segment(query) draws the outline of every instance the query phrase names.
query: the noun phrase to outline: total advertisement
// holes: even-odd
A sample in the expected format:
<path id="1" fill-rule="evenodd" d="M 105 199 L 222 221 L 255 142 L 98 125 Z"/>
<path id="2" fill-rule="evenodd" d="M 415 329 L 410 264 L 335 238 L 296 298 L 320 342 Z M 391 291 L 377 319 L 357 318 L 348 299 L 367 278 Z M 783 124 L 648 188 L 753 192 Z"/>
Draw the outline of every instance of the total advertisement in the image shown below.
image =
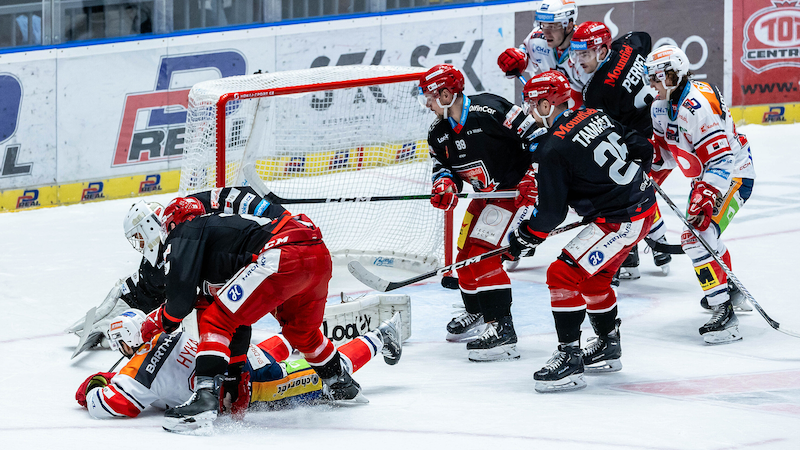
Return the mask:
<path id="1" fill-rule="evenodd" d="M 178 190 L 189 90 L 197 82 L 230 76 L 338 65 L 391 65 L 425 67 L 447 62 L 460 67 L 466 76 L 468 94 L 490 90 L 509 99 L 514 95 L 514 80 L 508 80 L 496 65 L 497 55 L 514 43 L 514 12 L 528 6 L 528 2 L 484 7 L 473 7 L 252 29 L 49 50 L 20 54 L 0 54 L 0 211 L 9 211 Z"/>
<path id="2" fill-rule="evenodd" d="M 734 0 L 732 13 L 733 33 L 732 63 L 733 105 L 747 106 L 731 113 L 742 115 L 748 122 L 763 123 L 780 123 L 800 121 L 800 75 L 800 0 Z"/>

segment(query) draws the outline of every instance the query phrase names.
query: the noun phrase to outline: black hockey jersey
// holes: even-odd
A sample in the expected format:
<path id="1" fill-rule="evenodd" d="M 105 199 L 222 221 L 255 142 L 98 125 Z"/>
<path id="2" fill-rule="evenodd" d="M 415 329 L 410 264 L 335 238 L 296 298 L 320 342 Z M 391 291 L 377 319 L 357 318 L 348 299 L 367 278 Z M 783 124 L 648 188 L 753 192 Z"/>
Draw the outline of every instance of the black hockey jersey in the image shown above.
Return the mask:
<path id="1" fill-rule="evenodd" d="M 528 225 L 532 231 L 543 234 L 550 232 L 564 220 L 570 206 L 587 221 L 594 221 L 615 223 L 628 222 L 647 215 L 655 205 L 654 188 L 644 181 L 643 174 L 649 170 L 653 153 L 652 147 L 645 137 L 630 131 L 601 111 L 590 109 L 582 109 L 576 112 L 567 111 L 558 117 L 540 142 L 535 153 L 535 161 L 538 165 L 537 179 L 539 190 L 537 209 Z"/>
<path id="2" fill-rule="evenodd" d="M 428 137 L 428 142 L 434 162 L 433 173 L 433 182 L 443 176 L 451 177 L 461 192 L 464 181 L 470 183 L 475 191 L 488 192 L 515 188 L 531 165 L 531 154 L 528 149 L 532 137 L 536 128 L 534 119 L 523 112 L 521 108 L 496 95 L 486 93 L 473 96 L 464 96 L 461 120 L 457 124 L 451 117 L 447 120 L 438 120 L 432 124 Z"/>
<path id="3" fill-rule="evenodd" d="M 649 114 L 649 108 L 656 94 L 643 74 L 644 63 L 652 47 L 650 35 L 644 32 L 630 32 L 612 42 L 610 49 L 612 53 L 597 69 L 583 90 L 584 107 L 602 110 L 615 120 L 647 137 L 652 136 L 652 124 Z"/>

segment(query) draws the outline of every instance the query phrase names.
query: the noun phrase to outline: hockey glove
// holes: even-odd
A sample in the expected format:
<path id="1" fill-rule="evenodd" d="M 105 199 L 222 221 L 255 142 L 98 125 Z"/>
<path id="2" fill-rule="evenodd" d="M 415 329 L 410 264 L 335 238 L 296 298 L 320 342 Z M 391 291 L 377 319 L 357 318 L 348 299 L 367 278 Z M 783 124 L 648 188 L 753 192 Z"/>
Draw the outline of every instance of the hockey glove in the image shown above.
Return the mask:
<path id="1" fill-rule="evenodd" d="M 525 257 L 534 255 L 536 247 L 545 240 L 530 233 L 528 226 L 528 221 L 524 221 L 520 226 L 509 235 L 509 253 L 515 257 Z"/>
<path id="2" fill-rule="evenodd" d="M 515 207 L 520 208 L 526 206 L 534 206 L 538 198 L 538 185 L 535 177 L 537 168 L 534 167 L 529 169 L 517 186 L 518 192 L 517 196 L 515 198 Z"/>
<path id="3" fill-rule="evenodd" d="M 114 376 L 116 373 L 103 372 L 99 372 L 90 376 L 81 384 L 76 393 L 76 399 L 79 405 L 83 407 L 87 407 L 86 395 L 92 390 L 97 387 L 101 388 L 106 386 Z"/>
<path id="4" fill-rule="evenodd" d="M 171 333 L 175 331 L 180 324 L 180 320 L 175 321 L 165 317 L 164 304 L 162 304 L 159 308 L 148 314 L 141 328 L 141 331 L 143 342 L 149 342 L 154 336 L 163 331 L 164 332 Z"/>
<path id="5" fill-rule="evenodd" d="M 444 176 L 440 178 L 434 183 L 432 191 L 431 204 L 435 207 L 447 211 L 454 209 L 458 202 L 457 191 L 457 187 L 453 180 L 449 177 Z"/>
<path id="6" fill-rule="evenodd" d="M 220 394 L 220 411 L 224 413 L 229 413 L 237 420 L 242 420 L 249 405 L 251 397 L 251 382 L 249 371 L 244 371 L 237 377 L 226 376 L 223 382 Z"/>
<path id="7" fill-rule="evenodd" d="M 519 49 L 515 48 L 509 48 L 499 55 L 497 62 L 500 69 L 504 71 L 507 77 L 512 78 L 521 75 L 525 70 L 527 68 L 528 62 L 526 53 Z"/>
<path id="8" fill-rule="evenodd" d="M 698 230 L 703 231 L 709 228 L 714 212 L 714 207 L 719 191 L 708 183 L 701 181 L 694 184 L 694 188 L 691 194 L 687 220 Z"/>

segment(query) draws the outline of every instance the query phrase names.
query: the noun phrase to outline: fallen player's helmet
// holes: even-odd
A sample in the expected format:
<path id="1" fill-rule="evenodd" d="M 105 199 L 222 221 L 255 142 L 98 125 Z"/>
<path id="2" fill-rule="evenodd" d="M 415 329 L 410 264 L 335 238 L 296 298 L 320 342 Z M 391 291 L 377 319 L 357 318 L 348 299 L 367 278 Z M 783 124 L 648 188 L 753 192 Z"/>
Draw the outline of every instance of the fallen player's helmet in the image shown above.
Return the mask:
<path id="1" fill-rule="evenodd" d="M 158 256 L 159 247 L 161 240 L 161 225 L 160 216 L 164 208 L 158 203 L 141 200 L 132 206 L 124 219 L 123 225 L 126 237 L 134 248 L 145 256 L 145 257 L 154 267 Z"/>
<path id="2" fill-rule="evenodd" d="M 573 0 L 544 0 L 539 6 L 535 13 L 535 21 L 541 23 L 561 23 L 566 29 L 571 19 L 574 24 L 577 22 L 577 6 Z"/>
<path id="3" fill-rule="evenodd" d="M 177 197 L 170 202 L 166 207 L 162 216 L 162 235 L 166 238 L 173 227 L 171 225 L 176 225 L 193 219 L 198 216 L 202 215 L 206 213 L 205 208 L 201 201 L 193 197 Z"/>
<path id="4" fill-rule="evenodd" d="M 122 351 L 122 347 L 119 342 L 123 342 L 129 346 L 135 351 L 144 343 L 141 333 L 141 328 L 146 318 L 146 316 L 143 311 L 136 309 L 128 309 L 122 313 L 110 322 L 106 333 L 111 349 Z"/>

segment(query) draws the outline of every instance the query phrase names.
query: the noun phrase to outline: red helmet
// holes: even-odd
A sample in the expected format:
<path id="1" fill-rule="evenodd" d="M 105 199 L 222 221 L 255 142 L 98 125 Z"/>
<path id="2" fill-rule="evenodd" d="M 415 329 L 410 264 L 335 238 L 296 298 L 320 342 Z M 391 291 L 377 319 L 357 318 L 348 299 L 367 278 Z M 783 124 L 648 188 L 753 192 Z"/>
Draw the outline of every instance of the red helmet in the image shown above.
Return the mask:
<path id="1" fill-rule="evenodd" d="M 599 49 L 602 45 L 609 46 L 612 40 L 611 32 L 604 23 L 600 22 L 587 21 L 579 25 L 576 29 L 571 39 L 570 51 L 577 51 L 593 49 Z"/>
<path id="2" fill-rule="evenodd" d="M 453 93 L 461 93 L 465 85 L 465 80 L 463 74 L 451 64 L 440 64 L 431 68 L 420 78 L 419 82 L 420 94 L 424 94 L 432 92 L 437 94 L 439 90 L 447 88 Z"/>
<path id="3" fill-rule="evenodd" d="M 538 103 L 539 100 L 545 99 L 549 101 L 551 105 L 560 105 L 567 102 L 571 96 L 571 88 L 569 82 L 565 76 L 559 71 L 552 70 L 543 73 L 530 79 L 524 87 L 523 94 L 526 102 Z"/>
<path id="4" fill-rule="evenodd" d="M 196 198 L 192 197 L 177 197 L 170 202 L 164 210 L 162 221 L 162 230 L 163 236 L 167 236 L 171 229 L 170 225 L 173 224 L 177 225 L 184 222 L 189 221 L 196 217 L 206 213 L 205 208 L 202 202 Z"/>

